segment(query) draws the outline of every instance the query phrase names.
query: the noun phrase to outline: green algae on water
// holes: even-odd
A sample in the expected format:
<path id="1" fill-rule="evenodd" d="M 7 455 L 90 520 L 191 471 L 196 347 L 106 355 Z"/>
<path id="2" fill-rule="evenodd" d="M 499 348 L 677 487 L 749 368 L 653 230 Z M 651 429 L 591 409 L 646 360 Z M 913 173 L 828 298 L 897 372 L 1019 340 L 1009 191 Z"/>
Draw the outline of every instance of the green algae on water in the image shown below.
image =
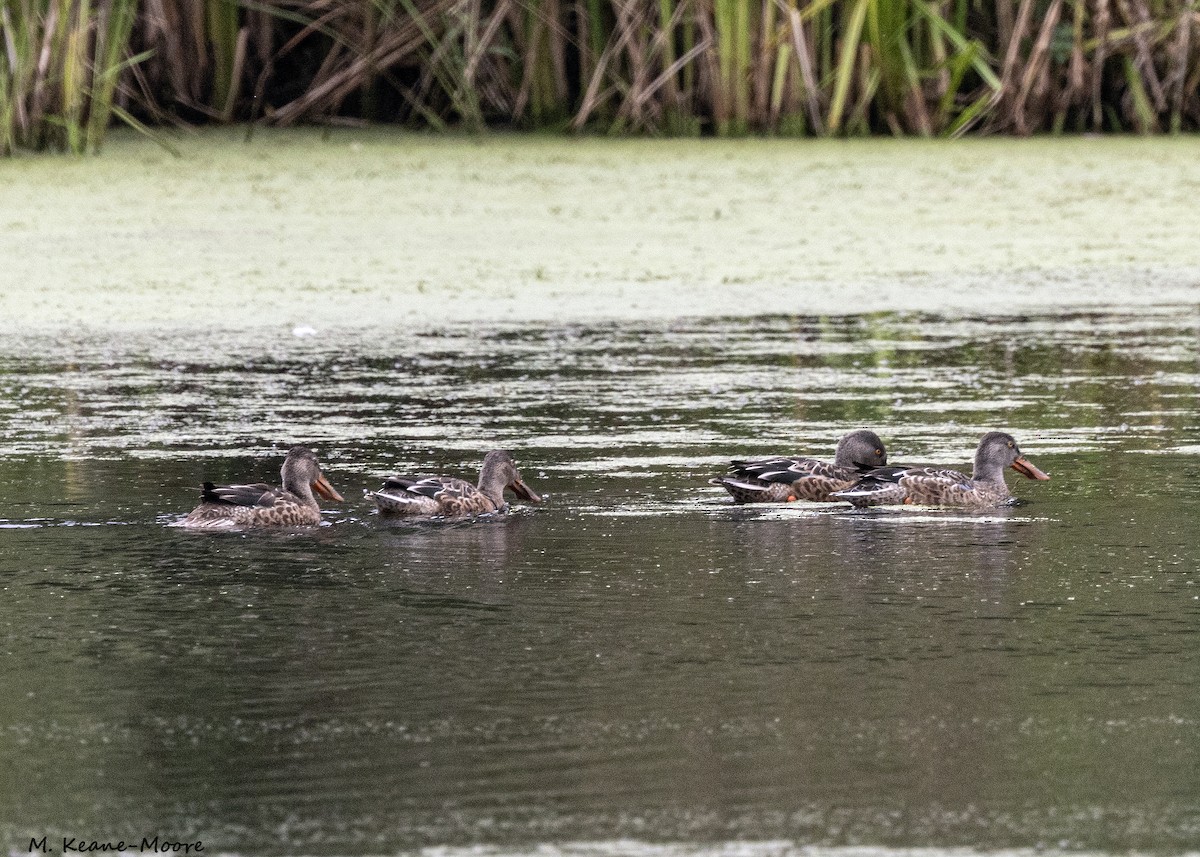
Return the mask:
<path id="1" fill-rule="evenodd" d="M 235 131 L 209 130 L 183 140 L 180 159 L 131 134 L 114 133 L 103 160 L 24 158 L 1 164 L 0 325 L 10 328 L 234 327 L 427 324 L 454 321 L 617 319 L 774 313 L 856 313 L 889 310 L 1001 313 L 1059 306 L 1139 306 L 1194 302 L 1200 294 L 1200 245 L 1195 240 L 1194 201 L 1200 193 L 1200 140 L 1111 138 L 1062 140 L 860 141 L 573 140 L 507 136 L 431 138 L 392 131 L 260 131 L 249 144 Z"/>

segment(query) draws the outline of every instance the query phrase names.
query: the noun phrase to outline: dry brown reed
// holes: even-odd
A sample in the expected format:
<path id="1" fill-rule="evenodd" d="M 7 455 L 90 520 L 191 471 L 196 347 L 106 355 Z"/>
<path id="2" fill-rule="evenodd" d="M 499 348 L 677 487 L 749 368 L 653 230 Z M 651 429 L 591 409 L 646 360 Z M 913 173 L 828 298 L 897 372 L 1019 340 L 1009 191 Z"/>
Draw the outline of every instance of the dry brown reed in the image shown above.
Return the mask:
<path id="1" fill-rule="evenodd" d="M 956 136 L 968 132 L 1025 134 L 1068 131 L 1176 131 L 1200 128 L 1200 13 L 1194 0 L 94 0 L 0 0 L 0 149 L 55 147 L 78 151 L 98 147 L 112 116 L 142 127 L 166 122 L 347 123 L 386 121 L 439 129 L 506 126 L 615 133 Z"/>

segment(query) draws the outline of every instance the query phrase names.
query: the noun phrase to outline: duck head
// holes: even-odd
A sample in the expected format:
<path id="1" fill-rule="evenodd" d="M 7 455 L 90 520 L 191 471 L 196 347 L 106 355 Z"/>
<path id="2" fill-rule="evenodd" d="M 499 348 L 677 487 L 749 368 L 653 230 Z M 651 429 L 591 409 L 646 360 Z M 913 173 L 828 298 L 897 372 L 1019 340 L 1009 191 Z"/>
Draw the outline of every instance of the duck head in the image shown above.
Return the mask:
<path id="1" fill-rule="evenodd" d="M 868 470 L 886 465 L 887 459 L 885 447 L 879 436 L 869 430 L 858 430 L 844 435 L 836 446 L 835 461 L 838 466 L 863 470 Z"/>
<path id="2" fill-rule="evenodd" d="M 311 449 L 301 446 L 295 446 L 289 450 L 281 469 L 282 484 L 285 489 L 301 497 L 311 498 L 314 492 L 328 500 L 342 502 L 343 498 L 333 487 L 322 474 L 316 454 Z"/>
<path id="3" fill-rule="evenodd" d="M 482 466 L 479 484 L 480 489 L 494 499 L 502 500 L 503 491 L 507 489 L 513 491 L 519 498 L 528 502 L 538 503 L 542 498 L 523 481 L 511 453 L 504 450 L 493 450 L 486 455 Z"/>
<path id="4" fill-rule="evenodd" d="M 1010 467 L 1030 479 L 1045 481 L 1051 478 L 1023 456 L 1015 440 L 1011 435 L 1001 432 L 990 432 L 982 437 L 978 447 L 975 458 L 975 477 L 982 480 L 1003 482 L 1002 474 L 1003 470 Z"/>

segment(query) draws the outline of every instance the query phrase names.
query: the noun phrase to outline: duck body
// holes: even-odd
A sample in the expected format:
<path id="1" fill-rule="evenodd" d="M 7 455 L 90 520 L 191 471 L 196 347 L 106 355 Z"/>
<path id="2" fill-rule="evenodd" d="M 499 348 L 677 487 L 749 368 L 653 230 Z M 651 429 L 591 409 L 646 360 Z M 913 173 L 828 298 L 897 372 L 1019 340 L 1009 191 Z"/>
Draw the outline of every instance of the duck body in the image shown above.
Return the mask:
<path id="1" fill-rule="evenodd" d="M 772 459 L 752 460 L 736 460 L 731 463 L 728 475 L 710 480 L 710 484 L 718 485 L 725 489 L 738 504 L 778 502 L 790 502 L 800 500 L 819 502 L 831 501 L 831 492 L 849 488 L 865 471 L 805 457 L 781 457 Z"/>
<path id="2" fill-rule="evenodd" d="M 503 450 L 492 450 L 485 458 L 477 486 L 459 478 L 444 476 L 389 476 L 379 490 L 364 492 L 375 504 L 381 514 L 414 518 L 460 518 L 506 512 L 509 508 L 503 493 L 507 489 L 528 502 L 540 502 L 541 498 L 525 484 L 510 453 Z"/>
<path id="3" fill-rule="evenodd" d="M 847 500 L 857 506 L 865 506 L 907 504 L 969 508 L 989 508 L 1012 502 L 1013 498 L 1005 483 L 980 482 L 957 470 L 928 467 L 889 467 L 867 473 L 850 486 L 834 493 L 833 500 Z"/>
<path id="4" fill-rule="evenodd" d="M 366 493 L 374 500 L 380 512 L 386 514 L 422 517 L 461 517 L 488 514 L 507 510 L 507 503 L 502 499 L 498 502 L 481 491 L 477 486 L 458 478 L 437 476 L 419 476 L 415 477 L 393 476 L 387 478 L 379 491 Z"/>
<path id="5" fill-rule="evenodd" d="M 343 499 L 322 475 L 315 453 L 304 447 L 293 447 L 288 453 L 281 471 L 283 487 L 270 486 L 264 483 L 227 485 L 218 486 L 206 481 L 202 486 L 201 503 L 178 525 L 190 529 L 219 530 L 236 530 L 253 528 L 308 527 L 320 525 L 320 509 L 313 491 L 328 499 L 339 501 Z"/>
<path id="6" fill-rule="evenodd" d="M 826 502 L 838 500 L 832 493 L 851 487 L 864 473 L 886 464 L 886 453 L 883 443 L 875 433 L 867 430 L 859 430 L 846 435 L 839 441 L 835 454 L 835 461 L 831 463 L 808 457 L 780 457 L 755 460 L 733 460 L 726 476 L 714 478 L 709 483 L 723 487 L 738 504 L 797 501 Z"/>
<path id="7" fill-rule="evenodd" d="M 907 504 L 978 509 L 992 508 L 1014 502 L 1003 475 L 1005 469 L 1010 467 L 1030 479 L 1042 481 L 1051 479 L 1022 455 L 1013 436 L 1002 432 L 991 432 L 984 435 L 977 448 L 972 476 L 956 470 L 931 467 L 890 466 L 874 469 L 863 475 L 850 487 L 834 492 L 832 499 L 846 500 L 858 507 L 882 505 Z"/>

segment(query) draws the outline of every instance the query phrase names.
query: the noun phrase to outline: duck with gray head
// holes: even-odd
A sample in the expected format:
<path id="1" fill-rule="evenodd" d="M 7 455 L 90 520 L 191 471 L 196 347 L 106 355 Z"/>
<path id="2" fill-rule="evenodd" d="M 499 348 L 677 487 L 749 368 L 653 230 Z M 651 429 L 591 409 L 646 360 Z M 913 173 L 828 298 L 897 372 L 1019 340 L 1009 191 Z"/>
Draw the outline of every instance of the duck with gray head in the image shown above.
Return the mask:
<path id="1" fill-rule="evenodd" d="M 972 476 L 953 470 L 928 467 L 910 467 L 898 466 L 878 468 L 866 474 L 851 487 L 833 493 L 832 498 L 846 500 L 858 507 L 878 505 L 907 504 L 982 509 L 1012 503 L 1013 498 L 1004 480 L 1004 470 L 1010 467 L 1030 479 L 1045 481 L 1051 478 L 1023 456 L 1014 438 L 1006 433 L 995 431 L 986 434 L 981 438 L 976 451 Z"/>
<path id="2" fill-rule="evenodd" d="M 485 457 L 477 486 L 452 476 L 393 476 L 386 479 L 380 490 L 363 492 L 375 503 L 381 514 L 421 518 L 457 518 L 508 511 L 503 492 L 508 489 L 521 499 L 537 504 L 542 498 L 524 482 L 510 453 L 503 450 L 492 450 Z"/>
<path id="3" fill-rule="evenodd" d="M 205 482 L 202 489 L 202 502 L 178 525 L 193 529 L 238 529 L 268 527 L 306 527 L 320 525 L 320 511 L 314 492 L 327 499 L 340 502 L 344 500 L 322 474 L 317 457 L 313 451 L 303 446 L 295 446 L 289 450 L 281 469 L 282 488 L 260 483 L 217 486 L 210 482 Z"/>
<path id="4" fill-rule="evenodd" d="M 870 430 L 859 430 L 846 434 L 837 444 L 834 463 L 806 457 L 781 457 L 757 460 L 733 460 L 726 476 L 711 479 L 709 483 L 723 487 L 737 504 L 802 501 L 824 502 L 836 500 L 830 493 L 852 486 L 865 472 L 887 463 L 885 447 L 879 437 Z"/>

